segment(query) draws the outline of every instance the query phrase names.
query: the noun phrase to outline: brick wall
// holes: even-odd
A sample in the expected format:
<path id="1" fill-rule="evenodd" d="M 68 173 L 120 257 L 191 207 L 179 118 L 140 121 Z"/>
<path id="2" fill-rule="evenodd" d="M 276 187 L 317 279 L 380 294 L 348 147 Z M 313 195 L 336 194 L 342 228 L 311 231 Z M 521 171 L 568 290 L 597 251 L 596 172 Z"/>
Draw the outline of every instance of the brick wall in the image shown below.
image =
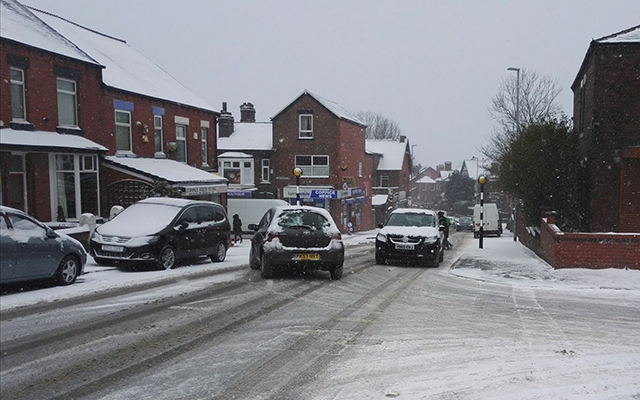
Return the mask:
<path id="1" fill-rule="evenodd" d="M 626 268 L 640 270 L 640 233 L 565 233 L 556 228 L 554 215 L 542 219 L 539 244 L 541 256 L 556 269 L 563 268 L 586 268 L 593 269 L 616 268 Z"/>

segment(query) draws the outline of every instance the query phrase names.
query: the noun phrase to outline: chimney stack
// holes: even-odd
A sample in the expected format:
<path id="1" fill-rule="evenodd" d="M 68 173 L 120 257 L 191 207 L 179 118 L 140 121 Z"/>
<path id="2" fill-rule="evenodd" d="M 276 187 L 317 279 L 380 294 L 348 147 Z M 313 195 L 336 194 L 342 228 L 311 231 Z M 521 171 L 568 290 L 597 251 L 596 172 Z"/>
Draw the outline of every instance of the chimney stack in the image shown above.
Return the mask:
<path id="1" fill-rule="evenodd" d="M 445 167 L 445 171 L 451 171 L 452 167 L 452 162 L 450 161 L 445 161 L 444 165 Z"/>
<path id="2" fill-rule="evenodd" d="M 227 111 L 227 103 L 223 101 L 222 106 L 221 114 L 218 118 L 218 137 L 230 137 L 234 130 L 234 118 L 232 114 Z"/>
<path id="3" fill-rule="evenodd" d="M 406 137 L 405 135 L 400 135 L 399 140 L 400 143 L 405 143 Z"/>
<path id="4" fill-rule="evenodd" d="M 249 102 L 245 102 L 240 106 L 241 118 L 240 122 L 245 122 L 252 123 L 256 122 L 255 119 L 255 114 L 256 112 L 253 104 Z"/>

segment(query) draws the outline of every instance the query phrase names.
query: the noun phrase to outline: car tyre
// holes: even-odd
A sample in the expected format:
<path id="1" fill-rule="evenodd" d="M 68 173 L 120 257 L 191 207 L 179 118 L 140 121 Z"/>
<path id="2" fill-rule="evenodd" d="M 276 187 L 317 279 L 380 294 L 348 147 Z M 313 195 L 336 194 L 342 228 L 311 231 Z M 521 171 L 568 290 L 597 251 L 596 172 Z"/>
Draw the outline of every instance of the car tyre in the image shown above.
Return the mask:
<path id="1" fill-rule="evenodd" d="M 263 252 L 261 256 L 261 261 L 260 266 L 261 272 L 261 276 L 266 279 L 271 279 L 273 276 L 274 269 L 272 263 L 268 261 L 266 256 L 264 252 Z"/>
<path id="2" fill-rule="evenodd" d="M 214 254 L 210 255 L 210 258 L 212 262 L 223 262 L 226 258 L 226 253 L 227 249 L 223 242 L 221 240 L 216 246 Z"/>
<path id="3" fill-rule="evenodd" d="M 260 261 L 257 257 L 256 258 L 254 254 L 253 245 L 250 249 L 249 256 L 249 265 L 251 269 L 255 270 L 260 269 L 261 263 L 260 265 Z"/>
<path id="4" fill-rule="evenodd" d="M 340 280 L 343 274 L 343 264 L 338 264 L 340 265 L 333 266 L 330 270 L 330 275 L 332 280 Z"/>
<path id="5" fill-rule="evenodd" d="M 386 262 L 385 258 L 381 256 L 382 255 L 377 252 L 375 254 L 375 263 L 379 265 L 384 265 Z"/>
<path id="6" fill-rule="evenodd" d="M 158 265 L 160 269 L 168 270 L 173 268 L 176 264 L 176 256 L 175 249 L 171 245 L 167 245 L 162 248 L 159 254 Z"/>
<path id="7" fill-rule="evenodd" d="M 55 277 L 56 282 L 60 285 L 64 286 L 73 284 L 76 280 L 79 274 L 81 265 L 79 260 L 76 256 L 68 255 L 63 258 L 56 272 Z"/>

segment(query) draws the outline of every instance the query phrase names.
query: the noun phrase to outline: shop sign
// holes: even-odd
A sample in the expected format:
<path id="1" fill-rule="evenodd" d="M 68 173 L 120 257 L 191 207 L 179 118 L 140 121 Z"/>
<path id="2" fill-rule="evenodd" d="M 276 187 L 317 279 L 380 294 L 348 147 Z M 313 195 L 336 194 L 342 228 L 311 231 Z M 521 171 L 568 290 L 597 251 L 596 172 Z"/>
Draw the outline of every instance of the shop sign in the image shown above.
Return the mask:
<path id="1" fill-rule="evenodd" d="M 226 192 L 226 185 L 203 185 L 199 186 L 193 186 L 183 187 L 184 191 L 182 196 L 192 196 L 201 195 L 222 193 Z"/>

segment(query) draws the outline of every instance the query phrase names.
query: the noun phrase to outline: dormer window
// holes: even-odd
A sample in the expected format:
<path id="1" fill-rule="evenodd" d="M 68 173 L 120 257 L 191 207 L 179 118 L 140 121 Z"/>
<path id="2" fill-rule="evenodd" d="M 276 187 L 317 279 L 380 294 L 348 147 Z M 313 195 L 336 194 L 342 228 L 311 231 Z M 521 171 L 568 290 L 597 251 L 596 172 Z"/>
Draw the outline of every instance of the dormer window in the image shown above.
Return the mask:
<path id="1" fill-rule="evenodd" d="M 313 114 L 299 114 L 299 139 L 313 139 Z"/>

